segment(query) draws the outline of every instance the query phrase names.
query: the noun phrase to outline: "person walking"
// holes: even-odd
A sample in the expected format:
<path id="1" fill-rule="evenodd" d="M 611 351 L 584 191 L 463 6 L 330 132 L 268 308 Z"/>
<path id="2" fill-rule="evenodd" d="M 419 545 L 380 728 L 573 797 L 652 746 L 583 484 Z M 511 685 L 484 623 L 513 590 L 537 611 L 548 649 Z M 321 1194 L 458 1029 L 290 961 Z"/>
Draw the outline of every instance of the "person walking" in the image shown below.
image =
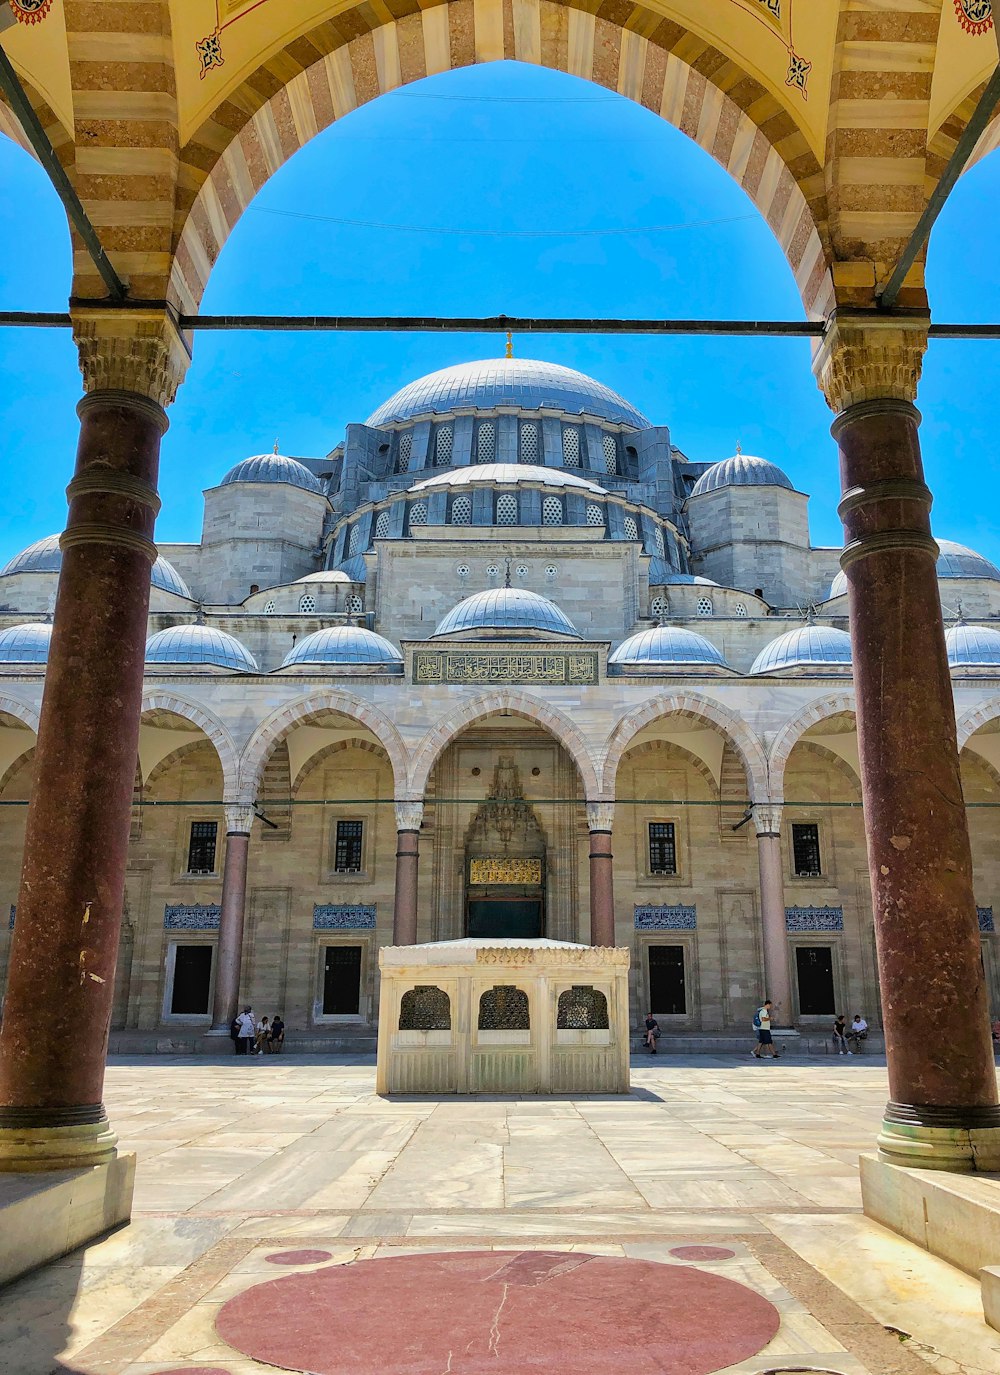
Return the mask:
<path id="1" fill-rule="evenodd" d="M 868 1034 L 868 1024 L 861 1014 L 855 1014 L 850 1028 L 847 1033 L 847 1038 L 854 1049 L 849 1049 L 848 1054 L 853 1055 L 862 1053 L 862 1045 Z"/>
<path id="2" fill-rule="evenodd" d="M 769 1050 L 770 1055 L 774 1058 L 780 1058 L 773 1041 L 770 1023 L 772 1004 L 768 998 L 757 1010 L 753 1019 L 753 1025 L 757 1038 L 757 1045 L 751 1054 L 754 1058 L 762 1059 L 765 1051 Z"/>
<path id="3" fill-rule="evenodd" d="M 250 1047 L 254 1042 L 256 1034 L 256 1024 L 250 1007 L 246 1006 L 236 1019 L 237 1030 L 236 1047 L 236 1055 L 246 1055 L 250 1053 Z"/>
<path id="4" fill-rule="evenodd" d="M 843 1014 L 838 1014 L 833 1025 L 832 1032 L 835 1053 L 842 1055 L 848 1054 L 846 1039 L 846 1020 Z"/>

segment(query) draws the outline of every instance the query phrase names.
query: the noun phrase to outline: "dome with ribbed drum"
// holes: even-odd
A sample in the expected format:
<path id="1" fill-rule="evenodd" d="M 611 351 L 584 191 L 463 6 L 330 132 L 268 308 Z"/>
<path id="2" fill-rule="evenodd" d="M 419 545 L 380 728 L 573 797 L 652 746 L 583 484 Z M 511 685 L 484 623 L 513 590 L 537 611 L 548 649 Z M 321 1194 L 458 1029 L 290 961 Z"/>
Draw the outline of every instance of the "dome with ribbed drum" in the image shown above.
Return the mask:
<path id="1" fill-rule="evenodd" d="M 849 671 L 851 666 L 851 642 L 848 633 L 835 628 L 810 624 L 787 632 L 769 643 L 758 655 L 750 670 L 751 675 L 778 674 L 794 670 L 811 669 L 818 673 Z"/>
<path id="2" fill-rule="evenodd" d="M 691 491 L 691 496 L 700 495 L 728 487 L 745 486 L 775 486 L 794 491 L 793 485 L 785 473 L 775 464 L 763 458 L 739 453 L 712 466 L 700 476 Z"/>
<path id="3" fill-rule="evenodd" d="M 704 636 L 683 628 L 668 626 L 657 626 L 634 635 L 625 640 L 608 658 L 609 672 L 616 675 L 639 675 L 671 668 L 683 671 L 730 668 L 721 651 Z"/>
<path id="4" fill-rule="evenodd" d="M 219 485 L 223 486 L 235 483 L 254 483 L 258 484 L 283 483 L 322 495 L 321 483 L 309 469 L 296 460 L 277 453 L 270 453 L 248 457 L 237 464 L 225 474 Z"/>
<path id="5" fill-rule="evenodd" d="M 436 371 L 406 385 L 373 412 L 366 423 L 375 428 L 405 421 L 420 415 L 440 415 L 462 409 L 491 410 L 505 405 L 526 410 L 551 409 L 575 416 L 584 414 L 635 429 L 648 429 L 651 423 L 622 397 L 595 379 L 562 365 L 523 358 L 497 358 L 461 364 Z"/>
<path id="6" fill-rule="evenodd" d="M 939 553 L 936 568 L 938 578 L 995 581 L 1000 583 L 1000 570 L 991 561 L 972 549 L 954 541 L 938 538 Z M 829 600 L 847 594 L 847 574 L 840 570 L 832 581 L 828 596 Z"/>
<path id="7" fill-rule="evenodd" d="M 42 623 L 26 623 L 0 631 L 0 665 L 15 664 L 44 664 L 47 660 L 52 630 L 50 625 Z"/>
<path id="8" fill-rule="evenodd" d="M 576 629 L 556 604 L 538 594 L 523 588 L 502 587 L 473 594 L 459 603 L 437 625 L 433 638 L 464 632 L 490 631 L 505 632 L 513 638 L 532 632 L 579 638 Z"/>
<path id="9" fill-rule="evenodd" d="M 147 642 L 145 660 L 146 664 L 155 668 L 159 666 L 211 667 L 246 673 L 259 673 L 257 662 L 243 644 L 227 633 L 211 627 L 196 624 L 170 627 L 154 634 Z"/>
<path id="10" fill-rule="evenodd" d="M 403 673 L 403 656 L 387 639 L 363 627 L 344 625 L 322 629 L 306 636 L 294 646 L 284 658 L 281 668 L 317 666 L 349 668 L 357 672 Z"/>
<path id="11" fill-rule="evenodd" d="M 26 573 L 57 573 L 61 570 L 62 552 L 59 546 L 60 535 L 54 534 L 37 541 L 10 560 L 0 571 L 0 577 L 10 576 Z M 191 593 L 186 584 L 169 561 L 159 555 L 153 564 L 151 574 L 151 586 L 192 601 Z"/>
<path id="12" fill-rule="evenodd" d="M 1000 628 L 961 624 L 950 627 L 945 636 L 949 665 L 955 668 L 991 668 L 1000 670 Z"/>

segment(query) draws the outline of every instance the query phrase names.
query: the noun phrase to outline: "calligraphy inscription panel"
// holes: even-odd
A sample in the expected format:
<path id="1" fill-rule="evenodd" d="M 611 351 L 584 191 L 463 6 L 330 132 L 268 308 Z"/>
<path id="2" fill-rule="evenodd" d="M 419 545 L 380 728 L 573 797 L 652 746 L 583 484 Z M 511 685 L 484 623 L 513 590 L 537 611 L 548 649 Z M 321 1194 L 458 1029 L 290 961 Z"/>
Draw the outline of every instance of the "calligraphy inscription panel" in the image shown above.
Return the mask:
<path id="1" fill-rule="evenodd" d="M 504 858 L 473 858 L 470 862 L 469 883 L 475 885 L 500 884 L 540 884 L 542 877 L 542 864 L 540 858 Z"/>
<path id="2" fill-rule="evenodd" d="M 456 651 L 417 651 L 413 658 L 413 681 L 422 684 L 494 684 L 579 685 L 596 684 L 598 680 L 598 655 L 590 651 L 572 652 L 533 651 L 464 652 Z"/>

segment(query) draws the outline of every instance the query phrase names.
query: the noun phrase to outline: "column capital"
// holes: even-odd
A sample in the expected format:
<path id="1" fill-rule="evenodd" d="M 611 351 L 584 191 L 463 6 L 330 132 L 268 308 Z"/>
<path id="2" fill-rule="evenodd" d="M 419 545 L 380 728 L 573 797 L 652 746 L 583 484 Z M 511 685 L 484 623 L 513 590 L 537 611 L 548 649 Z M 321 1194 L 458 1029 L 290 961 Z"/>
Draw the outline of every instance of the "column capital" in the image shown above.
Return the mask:
<path id="1" fill-rule="evenodd" d="M 161 306 L 123 309 L 71 306 L 74 338 L 77 344 L 85 392 L 116 391 L 142 395 L 164 408 L 171 404 L 190 364 L 191 351 L 172 311 Z"/>
<path id="2" fill-rule="evenodd" d="M 611 832 L 614 824 L 615 805 L 614 801 L 599 801 L 597 802 L 588 802 L 586 806 L 588 831 Z"/>
<path id="3" fill-rule="evenodd" d="M 813 370 L 819 386 L 832 410 L 838 415 L 860 402 L 884 400 L 914 402 L 921 373 L 923 355 L 927 346 L 929 314 L 881 315 L 868 312 L 838 310 L 830 320 L 825 335 L 814 353 Z"/>
<path id="4" fill-rule="evenodd" d="M 782 803 L 753 803 L 751 806 L 752 818 L 755 830 L 757 836 L 780 836 Z"/>
<path id="5" fill-rule="evenodd" d="M 422 801 L 414 801 L 396 801 L 395 806 L 395 819 L 397 831 L 419 831 L 422 825 L 424 805 Z"/>
<path id="6" fill-rule="evenodd" d="M 226 804 L 225 809 L 226 828 L 227 834 L 250 834 L 255 816 L 255 808 L 251 805 L 240 803 Z"/>

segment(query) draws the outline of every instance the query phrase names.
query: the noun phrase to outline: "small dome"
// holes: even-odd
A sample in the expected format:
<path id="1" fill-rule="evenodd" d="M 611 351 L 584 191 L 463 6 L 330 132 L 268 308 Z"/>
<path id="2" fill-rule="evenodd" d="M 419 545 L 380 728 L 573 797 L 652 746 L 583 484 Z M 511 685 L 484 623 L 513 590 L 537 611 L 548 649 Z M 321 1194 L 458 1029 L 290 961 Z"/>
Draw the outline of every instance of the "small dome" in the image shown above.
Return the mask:
<path id="1" fill-rule="evenodd" d="M 0 664 L 29 663 L 44 664 L 47 659 L 52 630 L 51 625 L 40 623 L 26 623 L 0 631 Z"/>
<path id="2" fill-rule="evenodd" d="M 322 495 L 322 486 L 313 473 L 297 460 L 275 453 L 250 457 L 233 466 L 220 481 L 220 486 L 236 483 L 283 483 Z"/>
<path id="3" fill-rule="evenodd" d="M 1000 630 L 992 627 L 958 624 L 946 631 L 946 642 L 949 664 L 953 667 L 1000 667 Z"/>
<path id="4" fill-rule="evenodd" d="M 466 598 L 450 611 L 439 623 L 434 633 L 434 638 L 462 631 L 481 630 L 516 631 L 531 630 L 578 638 L 577 631 L 559 607 L 549 600 L 526 589 L 505 587 L 482 591 Z"/>
<path id="5" fill-rule="evenodd" d="M 608 657 L 608 665 L 622 672 L 642 672 L 648 668 L 664 665 L 729 668 L 720 650 L 703 636 L 687 629 L 665 626 L 657 626 L 629 637 Z"/>
<path id="6" fill-rule="evenodd" d="M 259 673 L 258 666 L 249 651 L 233 636 L 212 627 L 194 624 L 171 627 L 157 632 L 147 642 L 145 658 L 146 665 L 208 665 L 246 673 Z"/>
<path id="7" fill-rule="evenodd" d="M 412 382 L 400 389 L 368 418 L 367 424 L 375 428 L 427 414 L 442 414 L 465 408 L 488 410 L 501 406 L 512 406 L 527 410 L 550 408 L 574 415 L 586 414 L 636 429 L 649 429 L 649 421 L 629 403 L 605 385 L 573 369 L 556 364 L 522 358 L 500 358 L 465 363 L 436 371 Z"/>
<path id="8" fill-rule="evenodd" d="M 57 573 L 61 570 L 62 552 L 59 546 L 60 535 L 53 534 L 34 543 L 10 560 L 0 571 L 0 577 L 24 573 Z M 172 565 L 162 557 L 157 557 L 152 567 L 151 582 L 152 586 L 192 601 L 190 590 Z"/>
<path id="9" fill-rule="evenodd" d="M 282 668 L 303 664 L 371 666 L 387 671 L 402 672 L 403 659 L 400 653 L 387 639 L 363 627 L 355 626 L 335 626 L 316 631 L 300 640 L 284 658 Z"/>
<path id="10" fill-rule="evenodd" d="M 352 578 L 343 568 L 325 570 L 311 573 L 295 580 L 296 585 L 306 583 L 347 584 L 353 583 L 356 579 Z"/>
<path id="11" fill-rule="evenodd" d="M 791 481 L 777 465 L 765 459 L 748 455 L 738 454 L 714 465 L 701 475 L 693 487 L 691 495 L 698 495 L 731 486 L 775 486 L 794 491 Z"/>
<path id="12" fill-rule="evenodd" d="M 791 669 L 813 667 L 823 671 L 832 667 L 849 667 L 851 663 L 851 647 L 850 636 L 842 630 L 818 625 L 807 625 L 781 635 L 766 646 L 756 658 L 750 670 L 751 675 L 786 672 Z"/>
<path id="13" fill-rule="evenodd" d="M 486 484 L 511 485 L 522 483 L 581 490 L 597 495 L 606 495 L 606 490 L 596 483 L 559 469 L 527 464 L 508 464 L 496 463 L 463 466 L 415 483 L 409 490 L 414 493 L 444 487 L 452 488 Z"/>
<path id="14" fill-rule="evenodd" d="M 972 549 L 950 540 L 938 539 L 939 553 L 936 568 L 938 579 L 974 579 L 996 581 L 1000 582 L 1000 570 L 990 561 Z M 840 571 L 832 581 L 828 596 L 829 600 L 847 594 L 847 580 L 845 571 Z"/>
<path id="15" fill-rule="evenodd" d="M 649 586 L 681 585 L 720 586 L 713 580 L 705 577 L 680 572 L 670 567 L 664 559 L 655 556 L 650 559 L 649 576 Z"/>

